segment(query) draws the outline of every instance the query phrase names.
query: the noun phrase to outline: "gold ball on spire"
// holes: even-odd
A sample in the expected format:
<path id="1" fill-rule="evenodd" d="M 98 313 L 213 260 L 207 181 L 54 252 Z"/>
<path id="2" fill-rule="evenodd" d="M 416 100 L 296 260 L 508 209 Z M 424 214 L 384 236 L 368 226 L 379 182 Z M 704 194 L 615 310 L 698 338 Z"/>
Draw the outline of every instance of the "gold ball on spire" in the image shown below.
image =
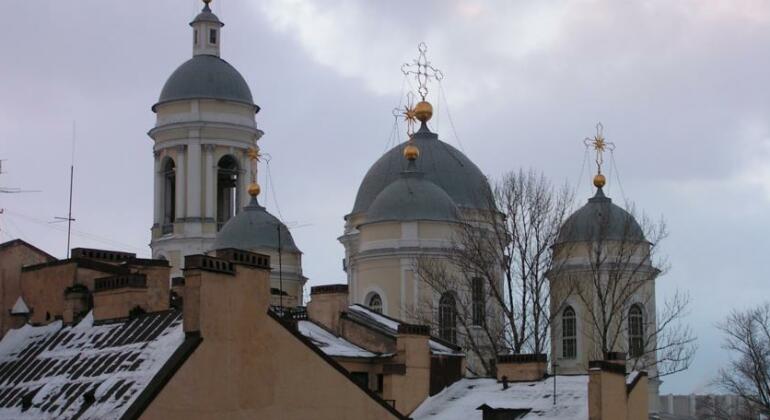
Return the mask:
<path id="1" fill-rule="evenodd" d="M 433 112 L 433 107 L 429 102 L 425 101 L 420 101 L 422 102 L 417 103 L 414 109 L 414 114 L 416 118 L 420 121 L 424 123 L 431 119 Z"/>
<path id="2" fill-rule="evenodd" d="M 606 177 L 602 174 L 596 174 L 593 180 L 593 183 L 596 188 L 601 188 L 605 186 L 606 184 Z"/>
<path id="3" fill-rule="evenodd" d="M 407 160 L 412 161 L 416 160 L 419 156 L 420 152 L 418 147 L 416 146 L 410 141 L 405 148 L 404 147 L 403 154 L 404 156 Z"/>
<path id="4" fill-rule="evenodd" d="M 248 193 L 251 197 L 255 197 L 259 195 L 261 191 L 260 185 L 255 182 L 253 182 L 249 184 L 248 189 Z"/>

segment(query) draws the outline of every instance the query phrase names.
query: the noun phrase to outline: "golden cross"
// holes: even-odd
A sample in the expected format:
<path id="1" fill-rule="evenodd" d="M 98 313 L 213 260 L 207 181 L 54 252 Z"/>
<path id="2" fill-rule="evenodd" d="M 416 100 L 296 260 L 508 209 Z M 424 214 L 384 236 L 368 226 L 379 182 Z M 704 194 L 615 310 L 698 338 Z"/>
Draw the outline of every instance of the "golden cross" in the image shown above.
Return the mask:
<path id="1" fill-rule="evenodd" d="M 411 62 L 413 63 L 404 63 L 401 68 L 402 72 L 405 76 L 414 75 L 418 85 L 418 92 L 424 101 L 428 93 L 427 83 L 432 79 L 440 82 L 443 78 L 443 73 L 438 69 L 432 66 L 431 62 L 427 60 L 427 46 L 423 41 L 418 45 L 419 57 Z"/>
<path id="2" fill-rule="evenodd" d="M 596 153 L 596 161 L 598 174 L 602 174 L 603 155 L 606 150 L 613 151 L 615 147 L 615 144 L 611 142 L 607 142 L 603 135 L 603 126 L 600 121 L 596 126 L 596 135 L 592 138 L 588 137 L 584 139 L 584 144 L 588 147 L 593 147 Z"/>

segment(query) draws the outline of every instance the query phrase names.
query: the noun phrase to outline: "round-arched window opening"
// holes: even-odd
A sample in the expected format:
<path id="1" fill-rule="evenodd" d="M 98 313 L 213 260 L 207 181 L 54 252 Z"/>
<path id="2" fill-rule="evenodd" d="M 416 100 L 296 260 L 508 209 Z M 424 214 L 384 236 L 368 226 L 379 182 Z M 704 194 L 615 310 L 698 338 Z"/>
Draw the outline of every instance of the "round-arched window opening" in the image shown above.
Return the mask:
<path id="1" fill-rule="evenodd" d="M 379 294 L 375 293 L 370 296 L 368 300 L 367 305 L 373 312 L 380 313 L 381 315 L 383 308 L 382 299 Z"/>
<path id="2" fill-rule="evenodd" d="M 217 167 L 217 220 L 219 228 L 237 213 L 239 198 L 238 194 L 239 168 L 238 164 L 235 158 L 230 155 L 225 155 L 219 161 Z"/>

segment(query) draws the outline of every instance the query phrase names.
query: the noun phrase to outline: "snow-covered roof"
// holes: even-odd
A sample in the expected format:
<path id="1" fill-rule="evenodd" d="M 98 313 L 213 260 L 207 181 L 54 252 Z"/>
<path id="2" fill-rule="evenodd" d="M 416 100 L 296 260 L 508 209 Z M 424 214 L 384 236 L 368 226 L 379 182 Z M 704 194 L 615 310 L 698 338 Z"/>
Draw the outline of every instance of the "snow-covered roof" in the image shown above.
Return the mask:
<path id="1" fill-rule="evenodd" d="M 373 327 L 385 334 L 393 337 L 397 336 L 399 326 L 402 322 L 397 320 L 373 311 L 367 307 L 359 304 L 355 304 L 348 307 L 348 313 L 353 318 L 362 321 L 368 325 Z M 443 343 L 434 337 L 430 338 L 429 343 L 432 355 L 444 355 L 459 356 L 463 355 L 462 351 L 449 345 Z"/>
<path id="2" fill-rule="evenodd" d="M 116 419 L 121 418 L 185 340 L 181 313 L 176 311 L 164 311 L 108 324 L 94 325 L 91 312 L 76 326 L 63 326 L 60 320 L 40 328 L 27 325 L 19 329 L 9 331 L 0 343 L 0 418 L 25 419 L 53 418 L 60 419 Z"/>
<path id="3" fill-rule="evenodd" d="M 556 405 L 553 400 L 553 377 L 534 382 L 523 382 L 509 383 L 508 390 L 503 390 L 502 384 L 491 378 L 477 379 L 462 379 L 435 395 L 425 400 L 410 416 L 415 420 L 482 420 L 482 411 L 478 408 L 484 405 L 497 409 L 522 409 L 531 411 L 521 418 L 525 420 L 575 420 L 588 419 L 588 375 L 578 375 L 576 376 L 557 376 Z"/>
<path id="4" fill-rule="evenodd" d="M 311 340 L 312 343 L 329 356 L 344 357 L 354 357 L 371 358 L 380 356 L 380 355 L 366 350 L 348 341 L 341 337 L 336 336 L 322 327 L 311 321 L 301 320 L 298 323 L 298 329 L 301 334 Z"/>
<path id="5" fill-rule="evenodd" d="M 13 315 L 19 315 L 28 314 L 31 312 L 30 311 L 26 303 L 22 297 L 23 296 L 19 296 L 17 299 L 10 312 Z"/>

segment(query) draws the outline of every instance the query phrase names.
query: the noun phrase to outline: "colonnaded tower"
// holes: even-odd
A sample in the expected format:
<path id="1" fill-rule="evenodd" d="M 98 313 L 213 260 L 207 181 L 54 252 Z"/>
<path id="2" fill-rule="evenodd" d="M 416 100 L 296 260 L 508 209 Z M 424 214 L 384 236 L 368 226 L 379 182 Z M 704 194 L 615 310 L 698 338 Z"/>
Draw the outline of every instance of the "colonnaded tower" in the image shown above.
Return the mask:
<path id="1" fill-rule="evenodd" d="M 236 69 L 220 57 L 223 24 L 209 7 L 210 0 L 204 0 L 205 6 L 190 24 L 192 28 L 192 58 L 180 65 L 170 76 L 163 87 L 158 102 L 151 107 L 157 117 L 155 126 L 147 133 L 154 141 L 155 170 L 154 179 L 154 213 L 151 244 L 152 257 L 168 260 L 172 267 L 172 276 L 180 275 L 185 255 L 203 253 L 211 248 L 218 230 L 244 206 L 249 203 L 250 197 L 246 193 L 247 185 L 248 149 L 256 146 L 256 142 L 264 133 L 256 127 L 255 115 L 260 109 L 254 102 L 248 84 Z"/>
<path id="2" fill-rule="evenodd" d="M 442 141 L 428 128 L 434 109 L 426 99 L 428 79 L 442 77 L 430 64 L 425 57 L 426 47 L 420 44 L 420 56 L 405 74 L 416 76 L 422 101 L 404 111 L 408 125 L 419 124 L 417 132 L 408 129 L 408 141 L 395 146 L 378 159 L 368 171 L 360 185 L 352 211 L 346 216 L 344 233 L 339 239 L 345 248 L 345 267 L 349 288 L 350 304 L 361 304 L 381 313 L 410 322 L 431 324 L 439 337 L 462 345 L 464 331 L 459 328 L 456 309 L 475 302 L 479 316 L 474 318 L 477 326 L 493 316 L 484 298 L 483 283 L 477 291 L 477 299 L 473 299 L 471 290 L 449 288 L 442 293 L 419 278 L 417 264 L 422 259 L 443 262 L 452 270 L 448 256 L 454 246 L 460 224 L 471 218 L 489 220 L 488 215 L 496 214 L 487 178 L 472 161 L 457 149 Z"/>
<path id="3" fill-rule="evenodd" d="M 602 172 L 602 157 L 605 150 L 613 148 L 613 144 L 605 141 L 600 123 L 595 138 L 586 139 L 587 145 L 595 148 L 597 169 L 593 182 L 596 189 L 595 195 L 583 206 L 566 219 L 553 246 L 553 267 L 549 273 L 551 314 L 553 321 L 551 332 L 551 355 L 558 374 L 584 374 L 588 372 L 590 361 L 608 358 L 626 361 L 628 369 L 645 370 L 649 373 L 650 411 L 657 412 L 658 392 L 661 382 L 658 378 L 657 359 L 657 332 L 655 282 L 660 271 L 654 266 L 651 257 L 652 245 L 645 236 L 644 229 L 630 212 L 615 204 L 604 192 L 606 179 Z"/>

